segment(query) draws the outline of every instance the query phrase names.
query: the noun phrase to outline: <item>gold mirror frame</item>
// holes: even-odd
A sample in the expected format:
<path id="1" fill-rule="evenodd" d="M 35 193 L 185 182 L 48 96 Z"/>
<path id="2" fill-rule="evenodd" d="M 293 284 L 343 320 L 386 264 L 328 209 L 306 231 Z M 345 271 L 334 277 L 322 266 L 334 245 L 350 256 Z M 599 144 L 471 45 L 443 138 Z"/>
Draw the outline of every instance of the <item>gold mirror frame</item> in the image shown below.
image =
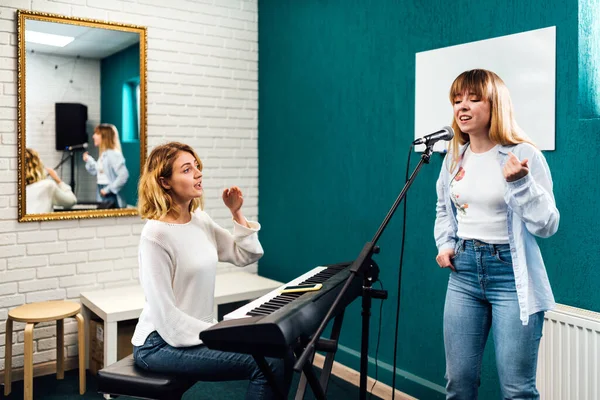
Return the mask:
<path id="1" fill-rule="evenodd" d="M 26 60 L 25 39 L 25 21 L 32 20 L 67 24 L 137 33 L 140 35 L 140 116 L 139 134 L 140 148 L 140 172 L 145 162 L 147 150 L 147 61 L 146 51 L 147 47 L 147 34 L 146 27 L 128 24 L 109 22 L 91 19 L 64 16 L 25 10 L 17 10 L 18 63 L 17 67 L 18 95 L 17 121 L 18 131 L 18 222 L 65 220 L 126 216 L 138 216 L 137 210 L 133 208 L 93 210 L 67 211 L 39 214 L 26 214 L 26 192 L 24 164 L 26 144 L 26 102 L 25 83 L 26 71 L 25 64 Z M 135 179 L 139 177 L 129 177 Z"/>

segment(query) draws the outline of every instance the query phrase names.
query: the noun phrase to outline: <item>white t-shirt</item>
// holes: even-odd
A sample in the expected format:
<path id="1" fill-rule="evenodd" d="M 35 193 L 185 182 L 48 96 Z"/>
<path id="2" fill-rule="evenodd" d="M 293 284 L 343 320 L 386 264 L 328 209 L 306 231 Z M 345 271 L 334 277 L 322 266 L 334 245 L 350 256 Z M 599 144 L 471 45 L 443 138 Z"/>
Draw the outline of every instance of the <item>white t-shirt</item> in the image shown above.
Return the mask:
<path id="1" fill-rule="evenodd" d="M 458 229 L 457 236 L 463 239 L 475 239 L 494 244 L 508 243 L 507 205 L 504 199 L 504 194 L 506 187 L 506 183 L 501 166 L 497 158 L 498 151 L 496 146 L 483 153 L 473 153 L 469 145 L 460 167 L 450 184 L 450 196 L 457 210 Z"/>
<path id="2" fill-rule="evenodd" d="M 250 228 L 234 223 L 233 234 L 218 225 L 203 211 L 199 209 L 193 213 L 191 221 L 186 224 L 171 224 L 149 219 L 142 230 L 139 247 L 139 277 L 145 296 L 145 304 L 132 339 L 132 345 L 139 346 L 143 345 L 148 335 L 155 330 L 172 347 L 185 347 L 201 344 L 199 333 L 214 324 L 213 307 L 216 271 L 218 261 L 229 262 L 239 266 L 244 266 L 256 261 L 262 256 L 263 250 L 259 242 L 257 233 L 261 226 L 256 222 L 249 222 Z"/>
<path id="3" fill-rule="evenodd" d="M 110 184 L 110 181 L 107 174 L 105 173 L 103 163 L 103 156 L 100 156 L 98 160 L 96 165 L 97 173 L 97 184 L 100 185 L 106 185 Z"/>

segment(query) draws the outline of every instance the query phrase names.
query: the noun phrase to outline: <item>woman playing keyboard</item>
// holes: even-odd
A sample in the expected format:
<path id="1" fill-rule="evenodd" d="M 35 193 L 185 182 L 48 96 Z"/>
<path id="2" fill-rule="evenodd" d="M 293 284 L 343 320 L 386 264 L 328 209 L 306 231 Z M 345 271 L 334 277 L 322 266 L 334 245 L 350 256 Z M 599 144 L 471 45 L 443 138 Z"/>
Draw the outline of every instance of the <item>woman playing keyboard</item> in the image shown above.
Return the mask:
<path id="1" fill-rule="evenodd" d="M 217 261 L 223 261 L 242 266 L 255 262 L 264 254 L 257 235 L 260 225 L 256 222 L 247 221 L 241 210 L 243 200 L 242 191 L 236 186 L 224 190 L 222 196 L 225 206 L 230 210 L 234 225 L 233 234 L 216 224 L 203 210 L 202 163 L 192 148 L 182 143 L 173 142 L 153 148 L 145 165 L 139 184 L 139 214 L 148 220 L 142 231 L 139 246 L 139 275 L 146 301 L 132 339 L 135 364 L 149 371 L 186 374 L 203 381 L 250 380 L 245 399 L 277 399 L 277 389 L 272 388 L 251 355 L 210 350 L 199 338 L 199 333 L 214 324 L 213 306 Z M 278 382 L 279 389 L 287 398 L 292 372 L 291 360 L 268 359 L 268 363 Z"/>

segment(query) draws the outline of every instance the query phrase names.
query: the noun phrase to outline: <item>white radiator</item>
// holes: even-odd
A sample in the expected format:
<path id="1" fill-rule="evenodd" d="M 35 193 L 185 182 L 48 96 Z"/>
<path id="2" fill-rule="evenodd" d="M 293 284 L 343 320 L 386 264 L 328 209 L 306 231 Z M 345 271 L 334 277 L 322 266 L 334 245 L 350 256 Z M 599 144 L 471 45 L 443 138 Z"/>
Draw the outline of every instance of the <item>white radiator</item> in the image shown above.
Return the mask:
<path id="1" fill-rule="evenodd" d="M 600 313 L 558 304 L 556 309 L 546 313 L 538 360 L 537 385 L 542 400 L 600 400 Z"/>

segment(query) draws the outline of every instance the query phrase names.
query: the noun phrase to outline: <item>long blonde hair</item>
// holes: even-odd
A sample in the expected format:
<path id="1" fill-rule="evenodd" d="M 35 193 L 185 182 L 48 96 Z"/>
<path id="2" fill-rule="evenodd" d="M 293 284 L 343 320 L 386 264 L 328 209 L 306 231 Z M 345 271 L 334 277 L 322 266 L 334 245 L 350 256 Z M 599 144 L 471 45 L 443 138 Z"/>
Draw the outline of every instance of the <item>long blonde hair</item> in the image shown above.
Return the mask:
<path id="1" fill-rule="evenodd" d="M 484 100 L 489 102 L 491 115 L 489 133 L 489 138 L 493 143 L 503 145 L 513 145 L 521 143 L 527 143 L 534 144 L 521 129 L 516 122 L 511 99 L 509 91 L 502 79 L 492 71 L 481 69 L 473 69 L 462 73 L 455 79 L 450 88 L 449 98 L 452 105 L 456 97 L 468 93 L 472 93 Z M 460 157 L 459 146 L 466 144 L 469 140 L 468 134 L 462 132 L 454 117 L 451 123 L 455 133 L 450 145 L 452 157 L 451 172 L 457 166 Z"/>
<path id="2" fill-rule="evenodd" d="M 25 150 L 25 179 L 26 185 L 32 184 L 45 178 L 46 174 L 46 171 L 37 151 L 27 148 Z"/>
<path id="3" fill-rule="evenodd" d="M 171 142 L 156 147 L 153 149 L 145 163 L 138 187 L 138 212 L 142 218 L 158 220 L 171 212 L 178 217 L 180 210 L 176 208 L 169 190 L 164 189 L 160 182 L 160 178 L 168 179 L 172 176 L 174 163 L 177 158 L 179 152 L 186 152 L 192 155 L 198 163 L 199 170 L 202 170 L 202 163 L 199 157 L 191 147 L 185 144 L 177 142 Z M 203 195 L 199 198 L 195 198 L 190 202 L 189 211 L 193 213 L 199 207 L 203 210 Z"/>
<path id="4" fill-rule="evenodd" d="M 101 141 L 99 151 L 100 156 L 105 150 L 110 149 L 115 150 L 122 153 L 122 151 L 117 128 L 111 124 L 104 123 L 99 125 L 95 128 L 95 132 L 99 133 L 101 137 Z"/>

